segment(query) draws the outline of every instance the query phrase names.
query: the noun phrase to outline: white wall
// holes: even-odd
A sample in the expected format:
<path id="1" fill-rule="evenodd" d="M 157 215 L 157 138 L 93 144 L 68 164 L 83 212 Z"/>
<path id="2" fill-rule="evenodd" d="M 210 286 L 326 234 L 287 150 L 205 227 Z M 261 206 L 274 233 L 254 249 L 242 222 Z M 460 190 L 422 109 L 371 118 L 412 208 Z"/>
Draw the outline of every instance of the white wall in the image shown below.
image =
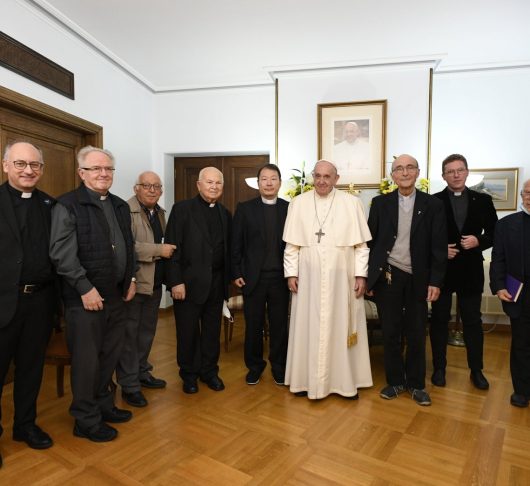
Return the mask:
<path id="1" fill-rule="evenodd" d="M 282 169 L 299 168 L 305 159 L 308 171 L 312 169 L 318 157 L 317 112 L 317 104 L 327 103 L 376 100 L 387 99 L 386 146 L 385 164 L 387 170 L 394 155 L 409 153 L 418 159 L 422 174 L 426 173 L 428 118 L 429 68 L 423 65 L 419 67 L 397 67 L 393 66 L 299 75 L 292 74 L 280 77 L 279 86 L 279 164 Z M 366 207 L 377 190 L 362 190 L 361 197 Z"/>
<path id="2" fill-rule="evenodd" d="M 31 81 L 4 68 L 0 68 L 0 84 L 15 91 L 75 115 L 104 127 L 104 146 L 113 152 L 117 161 L 117 168 L 113 192 L 124 198 L 130 197 L 134 180 L 137 174 L 151 166 L 153 113 L 153 95 L 110 62 L 104 59 L 76 37 L 55 25 L 42 14 L 26 4 L 13 0 L 2 0 L 2 9 L 0 17 L 0 30 L 72 72 L 75 74 L 75 100 L 71 100 Z"/>
<path id="3" fill-rule="evenodd" d="M 461 153 L 467 158 L 470 168 L 488 168 L 519 167 L 519 189 L 524 180 L 530 178 L 530 154 L 528 142 L 530 135 L 530 68 L 463 73 L 438 74 L 434 77 L 433 96 L 433 135 L 431 173 L 434 192 L 444 186 L 441 177 L 441 162 L 450 153 Z M 500 217 L 509 213 L 501 212 Z"/>
<path id="4" fill-rule="evenodd" d="M 154 170 L 164 175 L 165 185 L 164 203 L 168 210 L 173 202 L 173 156 L 268 154 L 274 162 L 274 85 L 265 87 L 208 90 L 156 95 L 155 100 L 155 132 L 153 152 Z"/>

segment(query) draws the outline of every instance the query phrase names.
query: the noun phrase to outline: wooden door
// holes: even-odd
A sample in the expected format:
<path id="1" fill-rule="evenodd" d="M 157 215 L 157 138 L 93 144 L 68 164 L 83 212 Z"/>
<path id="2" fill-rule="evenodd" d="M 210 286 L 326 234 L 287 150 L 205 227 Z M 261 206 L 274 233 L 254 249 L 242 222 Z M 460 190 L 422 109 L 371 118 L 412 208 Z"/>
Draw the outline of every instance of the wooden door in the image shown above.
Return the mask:
<path id="1" fill-rule="evenodd" d="M 175 201 L 192 198 L 198 193 L 196 184 L 200 170 L 205 167 L 212 166 L 217 168 L 224 174 L 224 190 L 220 202 L 233 214 L 238 203 L 251 199 L 258 196 L 258 191 L 248 186 L 244 180 L 249 177 L 256 177 L 259 168 L 269 163 L 269 155 L 250 155 L 246 156 L 224 156 L 202 157 L 175 157 L 174 162 L 175 172 Z"/>
<path id="2" fill-rule="evenodd" d="M 0 88 L 0 148 L 3 153 L 7 144 L 19 139 L 26 140 L 42 148 L 45 164 L 43 176 L 39 182 L 38 187 L 53 196 L 58 196 L 75 188 L 79 182 L 76 169 L 75 155 L 80 148 L 89 144 L 102 147 L 102 128 L 96 125 L 14 92 L 5 88 Z M 0 176 L 0 182 L 6 181 L 6 175 L 2 172 Z"/>

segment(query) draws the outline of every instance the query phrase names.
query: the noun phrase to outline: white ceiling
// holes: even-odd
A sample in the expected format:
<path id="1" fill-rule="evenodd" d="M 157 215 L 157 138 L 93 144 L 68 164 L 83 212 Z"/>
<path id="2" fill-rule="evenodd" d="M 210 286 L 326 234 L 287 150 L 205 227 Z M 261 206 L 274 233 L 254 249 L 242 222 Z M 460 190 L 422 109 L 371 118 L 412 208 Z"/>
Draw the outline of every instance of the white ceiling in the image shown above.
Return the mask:
<path id="1" fill-rule="evenodd" d="M 426 0 L 201 0 L 27 0 L 83 38 L 155 92 L 216 86 L 245 85 L 271 83 L 272 72 L 296 70 L 316 66 L 325 67 L 393 62 L 414 59 L 433 59 L 433 53 L 443 53 L 440 69 L 530 64 L 530 43 L 528 24 L 530 17 L 530 3 L 526 0 L 447 0 L 443 2 Z"/>

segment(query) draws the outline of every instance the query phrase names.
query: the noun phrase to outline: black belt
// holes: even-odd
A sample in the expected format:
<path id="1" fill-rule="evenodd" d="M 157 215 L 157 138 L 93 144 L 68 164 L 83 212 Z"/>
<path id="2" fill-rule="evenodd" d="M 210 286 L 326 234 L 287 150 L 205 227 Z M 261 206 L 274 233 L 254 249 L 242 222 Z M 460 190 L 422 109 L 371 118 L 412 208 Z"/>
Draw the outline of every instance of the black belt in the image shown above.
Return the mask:
<path id="1" fill-rule="evenodd" d="M 46 282 L 48 283 L 36 284 L 20 284 L 19 287 L 20 292 L 26 294 L 32 294 L 36 292 L 40 291 L 49 286 L 53 282 Z"/>

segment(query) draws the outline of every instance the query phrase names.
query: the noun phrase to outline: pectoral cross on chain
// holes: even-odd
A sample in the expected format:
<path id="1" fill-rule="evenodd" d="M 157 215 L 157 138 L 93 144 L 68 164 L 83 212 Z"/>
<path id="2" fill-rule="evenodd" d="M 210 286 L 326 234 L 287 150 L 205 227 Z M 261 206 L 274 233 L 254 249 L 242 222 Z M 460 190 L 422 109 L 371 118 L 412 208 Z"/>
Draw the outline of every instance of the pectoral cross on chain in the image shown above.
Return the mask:
<path id="1" fill-rule="evenodd" d="M 321 237 L 325 235 L 325 234 L 322 230 L 322 228 L 320 228 L 318 232 L 314 234 L 317 236 L 318 236 L 318 243 L 320 243 Z"/>

